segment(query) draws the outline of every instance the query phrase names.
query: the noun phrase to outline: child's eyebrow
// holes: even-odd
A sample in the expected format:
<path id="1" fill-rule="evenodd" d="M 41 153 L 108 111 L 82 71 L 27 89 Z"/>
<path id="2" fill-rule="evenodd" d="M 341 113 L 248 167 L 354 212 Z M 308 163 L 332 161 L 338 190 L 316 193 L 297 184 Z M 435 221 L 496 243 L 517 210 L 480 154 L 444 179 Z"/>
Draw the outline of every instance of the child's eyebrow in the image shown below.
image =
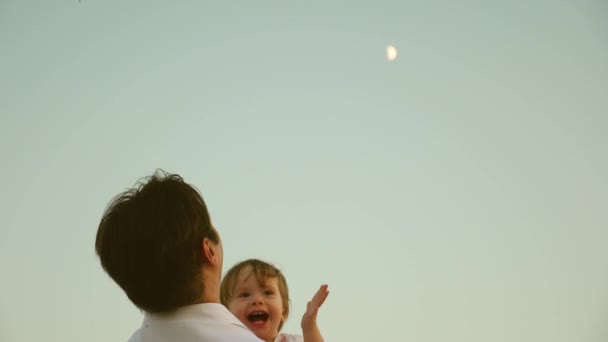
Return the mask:
<path id="1" fill-rule="evenodd" d="M 232 292 L 248 291 L 249 289 L 249 287 L 241 286 L 235 286 L 234 291 Z"/>

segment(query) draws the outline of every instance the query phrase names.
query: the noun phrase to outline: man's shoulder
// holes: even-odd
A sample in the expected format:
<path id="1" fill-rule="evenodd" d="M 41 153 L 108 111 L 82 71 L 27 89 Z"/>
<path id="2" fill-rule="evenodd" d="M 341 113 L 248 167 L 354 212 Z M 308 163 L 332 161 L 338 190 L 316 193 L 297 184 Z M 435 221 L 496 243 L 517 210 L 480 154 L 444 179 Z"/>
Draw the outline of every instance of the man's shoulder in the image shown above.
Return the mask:
<path id="1" fill-rule="evenodd" d="M 244 327 L 234 324 L 211 324 L 211 322 L 197 321 L 190 321 L 188 322 L 175 322 L 143 326 L 135 332 L 128 342 L 261 342 L 251 331 Z"/>
<path id="2" fill-rule="evenodd" d="M 262 342 L 254 334 L 235 334 L 222 332 L 218 329 L 214 329 L 214 331 L 202 332 L 185 331 L 181 332 L 148 334 L 144 335 L 136 333 L 127 341 L 129 342 Z"/>

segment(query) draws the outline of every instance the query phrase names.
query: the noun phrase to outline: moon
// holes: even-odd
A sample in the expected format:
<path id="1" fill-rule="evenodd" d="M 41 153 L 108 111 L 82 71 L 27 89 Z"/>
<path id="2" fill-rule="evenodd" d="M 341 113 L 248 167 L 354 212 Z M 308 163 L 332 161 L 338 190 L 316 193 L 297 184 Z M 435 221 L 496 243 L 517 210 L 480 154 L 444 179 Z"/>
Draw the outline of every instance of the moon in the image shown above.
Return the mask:
<path id="1" fill-rule="evenodd" d="M 396 59 L 397 55 L 397 50 L 395 46 L 391 45 L 390 45 L 386 47 L 386 58 L 390 61 L 392 61 Z"/>

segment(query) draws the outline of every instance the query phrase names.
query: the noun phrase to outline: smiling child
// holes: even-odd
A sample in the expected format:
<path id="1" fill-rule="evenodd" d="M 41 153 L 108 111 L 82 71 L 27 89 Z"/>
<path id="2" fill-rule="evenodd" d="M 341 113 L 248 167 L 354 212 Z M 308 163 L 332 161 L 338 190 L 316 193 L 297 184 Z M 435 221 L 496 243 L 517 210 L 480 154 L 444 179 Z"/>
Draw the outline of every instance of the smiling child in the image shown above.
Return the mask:
<path id="1" fill-rule="evenodd" d="M 282 272 L 273 265 L 257 259 L 249 259 L 239 263 L 231 268 L 226 274 L 221 284 L 221 303 L 226 306 L 229 310 L 259 338 L 267 342 L 324 342 L 317 325 L 316 319 L 319 307 L 323 304 L 329 293 L 327 285 L 322 285 L 307 306 L 307 309 L 301 320 L 301 324 L 303 335 L 295 335 L 279 333 L 289 314 L 289 296 L 287 282 Z"/>

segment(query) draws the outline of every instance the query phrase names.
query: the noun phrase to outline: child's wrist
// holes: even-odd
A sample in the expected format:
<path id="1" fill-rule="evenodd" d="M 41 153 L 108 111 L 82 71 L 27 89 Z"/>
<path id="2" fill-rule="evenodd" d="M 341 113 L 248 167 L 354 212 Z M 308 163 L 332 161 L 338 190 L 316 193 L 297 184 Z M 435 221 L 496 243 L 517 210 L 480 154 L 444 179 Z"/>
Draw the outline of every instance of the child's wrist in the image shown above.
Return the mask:
<path id="1" fill-rule="evenodd" d="M 303 335 L 313 335 L 319 333 L 319 331 L 318 327 L 316 323 L 312 323 L 307 325 L 302 325 L 302 329 Z"/>
<path id="2" fill-rule="evenodd" d="M 316 326 L 315 328 L 311 328 L 306 330 L 303 330 L 303 336 L 304 342 L 323 342 L 324 340 L 318 328 Z"/>

